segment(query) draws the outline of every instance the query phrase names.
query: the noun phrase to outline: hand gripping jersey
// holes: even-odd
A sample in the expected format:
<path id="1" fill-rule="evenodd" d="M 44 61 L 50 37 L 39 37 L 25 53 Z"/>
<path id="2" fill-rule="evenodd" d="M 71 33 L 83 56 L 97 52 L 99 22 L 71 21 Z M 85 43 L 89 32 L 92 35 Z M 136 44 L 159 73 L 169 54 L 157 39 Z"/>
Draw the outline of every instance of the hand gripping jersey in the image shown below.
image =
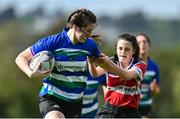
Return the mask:
<path id="1" fill-rule="evenodd" d="M 141 81 L 146 69 L 146 66 L 144 62 L 140 60 L 136 60 L 132 59 L 131 63 L 129 65 L 126 70 L 128 70 L 132 69 L 137 73 L 139 77 L 137 79 L 125 80 L 120 78 L 120 77 L 110 73 L 108 75 L 107 87 L 107 91 L 105 93 L 105 101 L 111 104 L 112 105 L 121 107 L 136 108 L 137 108 L 139 103 L 140 97 L 140 81 Z M 111 58 L 111 60 L 115 62 L 117 64 L 121 64 L 115 58 Z"/>
<path id="2" fill-rule="evenodd" d="M 84 93 L 83 99 L 83 103 L 82 107 L 83 106 L 82 110 L 81 117 L 86 118 L 94 118 L 97 112 L 99 107 L 97 106 L 99 106 L 98 103 L 98 86 L 101 85 L 105 85 L 106 87 L 106 76 L 105 74 L 100 76 L 101 77 L 94 78 L 89 74 L 91 73 L 88 73 L 88 77 L 87 82 L 86 89 Z"/>
<path id="3" fill-rule="evenodd" d="M 156 81 L 158 85 L 160 81 L 159 76 L 159 70 L 157 65 L 153 60 L 149 59 L 148 59 L 146 72 L 145 73 L 143 79 L 141 83 L 142 84 L 141 89 L 141 99 L 139 105 L 142 106 L 151 106 L 153 102 L 152 96 L 150 88 L 150 85 L 153 80 L 157 80 Z"/>
<path id="4" fill-rule="evenodd" d="M 84 91 L 86 87 L 87 73 L 87 56 L 89 56 L 98 57 L 100 52 L 96 44 L 92 39 L 88 39 L 83 43 L 79 43 L 73 44 L 67 35 L 67 33 L 68 29 L 63 29 L 65 30 L 61 33 L 44 38 L 38 41 L 38 42 L 31 46 L 31 51 L 33 55 L 37 54 L 39 52 L 44 50 L 49 51 L 53 53 L 55 59 L 55 63 L 52 71 L 50 75 L 44 78 L 43 82 L 43 86 L 40 92 L 40 96 L 42 96 L 46 94 L 52 95 L 60 99 L 67 101 L 77 101 L 82 100 Z"/>

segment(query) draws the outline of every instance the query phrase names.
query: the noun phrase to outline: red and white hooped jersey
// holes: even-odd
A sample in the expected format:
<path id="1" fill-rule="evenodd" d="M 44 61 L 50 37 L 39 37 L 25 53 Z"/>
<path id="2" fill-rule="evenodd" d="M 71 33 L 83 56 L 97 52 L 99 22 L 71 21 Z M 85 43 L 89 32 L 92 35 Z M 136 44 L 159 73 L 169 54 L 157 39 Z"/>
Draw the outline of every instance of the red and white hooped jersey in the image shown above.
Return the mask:
<path id="1" fill-rule="evenodd" d="M 141 81 L 144 74 L 146 70 L 146 64 L 141 60 L 135 60 L 133 58 L 130 64 L 127 69 L 128 70 L 133 70 L 137 73 L 139 77 L 136 79 L 127 80 L 120 78 L 120 77 L 110 73 L 108 73 L 107 89 L 105 93 L 105 101 L 113 105 L 122 107 L 137 108 L 140 100 L 140 92 L 141 94 L 140 87 L 140 81 Z M 114 58 L 110 58 L 117 64 L 119 64 L 118 61 L 115 61 Z"/>

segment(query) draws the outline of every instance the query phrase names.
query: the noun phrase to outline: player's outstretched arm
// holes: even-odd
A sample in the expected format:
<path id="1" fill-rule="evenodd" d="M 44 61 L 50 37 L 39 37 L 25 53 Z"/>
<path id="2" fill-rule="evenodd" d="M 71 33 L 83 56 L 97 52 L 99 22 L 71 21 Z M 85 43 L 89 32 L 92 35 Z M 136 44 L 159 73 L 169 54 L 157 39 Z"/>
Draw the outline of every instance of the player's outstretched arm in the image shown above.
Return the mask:
<path id="1" fill-rule="evenodd" d="M 112 73 L 126 80 L 130 80 L 134 78 L 137 78 L 138 77 L 137 73 L 133 70 L 126 70 L 122 68 L 117 65 L 106 56 L 103 56 L 99 58 L 97 62 L 98 65 L 102 68 L 108 72 Z"/>

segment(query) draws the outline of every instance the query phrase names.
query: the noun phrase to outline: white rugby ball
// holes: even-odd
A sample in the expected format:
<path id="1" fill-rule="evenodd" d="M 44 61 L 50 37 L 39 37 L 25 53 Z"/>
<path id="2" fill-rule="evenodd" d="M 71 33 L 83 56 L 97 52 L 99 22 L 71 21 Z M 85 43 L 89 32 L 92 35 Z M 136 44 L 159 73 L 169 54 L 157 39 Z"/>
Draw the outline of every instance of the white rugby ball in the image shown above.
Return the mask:
<path id="1" fill-rule="evenodd" d="M 53 56 L 50 51 L 42 51 L 40 52 L 33 56 L 34 57 L 30 60 L 29 65 L 30 69 L 32 70 L 37 69 L 38 64 L 40 63 L 39 71 L 40 70 L 42 70 L 53 69 L 55 61 Z"/>

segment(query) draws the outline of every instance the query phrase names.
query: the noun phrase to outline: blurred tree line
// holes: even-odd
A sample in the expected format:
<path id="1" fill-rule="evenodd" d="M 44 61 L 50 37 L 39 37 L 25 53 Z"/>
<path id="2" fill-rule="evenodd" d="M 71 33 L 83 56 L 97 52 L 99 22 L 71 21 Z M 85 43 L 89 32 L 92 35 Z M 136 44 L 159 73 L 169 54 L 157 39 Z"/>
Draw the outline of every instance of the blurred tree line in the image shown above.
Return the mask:
<path id="1" fill-rule="evenodd" d="M 2 118 L 9 117 L 20 118 L 26 117 L 31 118 L 36 117 L 40 117 L 37 101 L 38 93 L 42 85 L 41 79 L 29 79 L 16 65 L 14 61 L 16 57 L 19 53 L 42 37 L 60 32 L 66 24 L 66 18 L 67 16 L 62 13 L 58 13 L 53 16 L 56 20 L 53 19 L 50 25 L 43 21 L 50 18 L 46 16 L 42 9 L 40 8 L 33 11 L 24 16 L 18 17 L 16 15 L 13 7 L 11 7 L 0 13 L 0 48 L 1 52 L 0 71 L 0 117 Z M 153 106 L 154 112 L 155 117 L 180 117 L 180 101 L 179 103 L 180 96 L 179 92 L 180 84 L 180 54 L 177 52 L 180 52 L 180 47 L 179 43 L 180 35 L 179 33 L 180 29 L 180 20 L 178 19 L 167 20 L 161 19 L 148 19 L 144 14 L 139 11 L 132 13 L 128 13 L 118 18 L 112 18 L 108 16 L 102 16 L 99 18 L 97 32 L 101 34 L 104 39 L 99 45 L 103 52 L 110 56 L 114 54 L 114 47 L 115 41 L 117 36 L 113 36 L 115 30 L 117 34 L 125 32 L 137 33 L 138 32 L 145 32 L 150 36 L 152 40 L 152 44 L 151 57 L 159 64 L 161 81 L 160 85 L 161 91 L 159 95 L 155 98 L 155 102 Z M 38 27 L 45 29 L 37 30 Z M 105 28 L 107 31 L 103 31 Z M 40 22 L 36 21 L 40 20 Z M 106 32 L 108 31 L 108 35 Z"/>

